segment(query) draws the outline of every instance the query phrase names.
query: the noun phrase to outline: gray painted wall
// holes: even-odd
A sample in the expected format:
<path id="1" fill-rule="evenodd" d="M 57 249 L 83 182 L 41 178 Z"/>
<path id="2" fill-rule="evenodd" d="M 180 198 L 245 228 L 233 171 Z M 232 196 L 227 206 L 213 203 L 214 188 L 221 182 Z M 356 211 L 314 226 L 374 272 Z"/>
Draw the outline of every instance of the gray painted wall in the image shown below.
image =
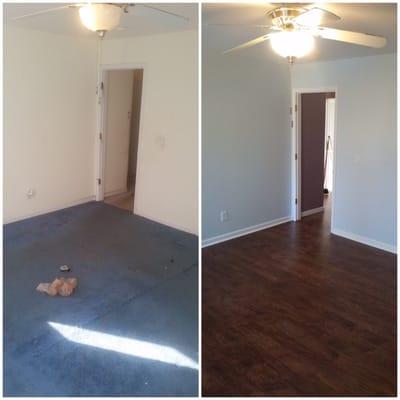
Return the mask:
<path id="1" fill-rule="evenodd" d="M 238 55 L 223 56 L 203 54 L 202 111 L 202 241 L 230 232 L 288 216 L 290 215 L 290 155 L 291 150 L 289 112 L 291 91 L 289 66 L 286 62 L 277 64 L 272 60 L 267 62 L 251 59 Z M 229 221 L 220 222 L 220 213 L 223 209 L 229 212 Z"/>
<path id="2" fill-rule="evenodd" d="M 294 65 L 292 72 L 292 84 L 294 88 L 319 88 L 334 87 L 338 88 L 337 101 L 336 162 L 334 189 L 334 214 L 333 229 L 339 233 L 360 238 L 393 250 L 396 243 L 396 70 L 395 55 L 388 55 L 358 58 L 336 61 Z"/>

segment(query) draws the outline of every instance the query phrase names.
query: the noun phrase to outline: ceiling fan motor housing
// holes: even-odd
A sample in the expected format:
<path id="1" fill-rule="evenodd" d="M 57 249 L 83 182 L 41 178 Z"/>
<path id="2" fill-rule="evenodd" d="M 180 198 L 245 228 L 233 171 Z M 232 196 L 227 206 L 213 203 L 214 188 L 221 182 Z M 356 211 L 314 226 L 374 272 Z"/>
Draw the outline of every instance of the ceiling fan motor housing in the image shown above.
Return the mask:
<path id="1" fill-rule="evenodd" d="M 295 29 L 294 22 L 293 24 L 293 19 L 303 13 L 305 10 L 300 8 L 286 7 L 280 7 L 265 13 L 272 21 L 272 25 L 277 28 L 285 30 L 291 30 Z"/>

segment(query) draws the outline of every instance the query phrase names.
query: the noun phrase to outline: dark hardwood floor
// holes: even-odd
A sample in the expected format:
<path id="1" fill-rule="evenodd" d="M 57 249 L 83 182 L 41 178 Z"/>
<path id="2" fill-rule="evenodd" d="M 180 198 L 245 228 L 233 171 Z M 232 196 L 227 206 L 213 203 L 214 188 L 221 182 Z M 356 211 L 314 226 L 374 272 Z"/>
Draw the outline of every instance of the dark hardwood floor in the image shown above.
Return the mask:
<path id="1" fill-rule="evenodd" d="M 300 222 L 288 223 L 203 249 L 202 272 L 202 396 L 230 395 L 394 395 L 396 391 L 396 261 L 395 255 L 330 234 L 330 211 L 306 217 Z"/>

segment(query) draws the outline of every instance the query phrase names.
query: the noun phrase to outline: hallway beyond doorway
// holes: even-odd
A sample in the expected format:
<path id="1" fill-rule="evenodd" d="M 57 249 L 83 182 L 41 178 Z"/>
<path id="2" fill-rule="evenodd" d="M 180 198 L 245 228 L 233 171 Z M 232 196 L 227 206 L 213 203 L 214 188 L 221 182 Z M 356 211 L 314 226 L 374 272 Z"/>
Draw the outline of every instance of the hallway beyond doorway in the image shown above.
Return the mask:
<path id="1" fill-rule="evenodd" d="M 104 203 L 123 209 L 127 210 L 133 213 L 134 199 L 134 193 L 132 192 L 127 192 L 129 193 L 125 193 L 108 197 L 104 199 Z"/>

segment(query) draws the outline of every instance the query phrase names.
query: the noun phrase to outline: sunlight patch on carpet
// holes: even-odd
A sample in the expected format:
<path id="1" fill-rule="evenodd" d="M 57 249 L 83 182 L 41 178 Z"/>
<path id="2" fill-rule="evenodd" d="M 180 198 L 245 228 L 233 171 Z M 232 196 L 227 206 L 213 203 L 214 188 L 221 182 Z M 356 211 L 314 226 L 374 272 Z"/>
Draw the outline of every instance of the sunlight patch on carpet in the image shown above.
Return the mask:
<path id="1" fill-rule="evenodd" d="M 178 366 L 194 369 L 198 370 L 198 363 L 175 349 L 168 346 L 160 345 L 145 341 L 122 337 L 90 330 L 74 326 L 67 325 L 54 322 L 47 323 L 69 341 L 106 350 L 112 351 L 146 359 L 153 360 Z"/>

